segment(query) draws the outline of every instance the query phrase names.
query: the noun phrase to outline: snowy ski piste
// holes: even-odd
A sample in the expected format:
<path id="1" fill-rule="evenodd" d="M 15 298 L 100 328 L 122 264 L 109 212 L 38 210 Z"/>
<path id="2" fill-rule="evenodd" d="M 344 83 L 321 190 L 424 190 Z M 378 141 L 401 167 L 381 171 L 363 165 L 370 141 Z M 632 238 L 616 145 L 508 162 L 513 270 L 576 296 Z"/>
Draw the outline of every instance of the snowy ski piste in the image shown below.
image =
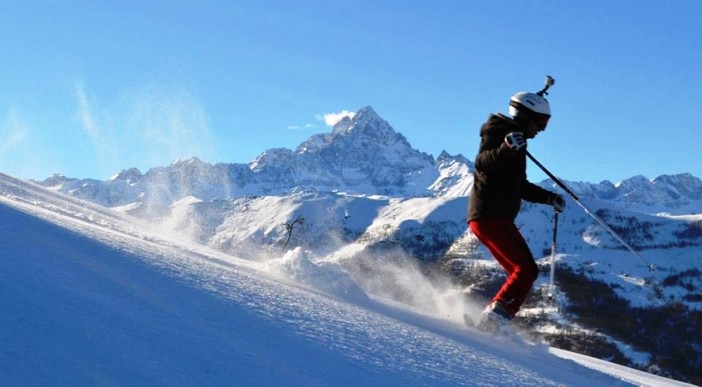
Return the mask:
<path id="1" fill-rule="evenodd" d="M 343 250 L 326 260 L 312 260 L 298 248 L 264 263 L 245 260 L 153 232 L 128 216 L 0 174 L 0 205 L 2 260 L 0 275 L 0 384 L 10 386 L 124 385 L 213 386 L 421 386 L 500 385 L 566 386 L 619 385 L 677 386 L 687 384 L 540 344 L 514 343 L 463 327 L 459 315 L 433 316 L 367 294 L 333 261 L 343 255 Z"/>

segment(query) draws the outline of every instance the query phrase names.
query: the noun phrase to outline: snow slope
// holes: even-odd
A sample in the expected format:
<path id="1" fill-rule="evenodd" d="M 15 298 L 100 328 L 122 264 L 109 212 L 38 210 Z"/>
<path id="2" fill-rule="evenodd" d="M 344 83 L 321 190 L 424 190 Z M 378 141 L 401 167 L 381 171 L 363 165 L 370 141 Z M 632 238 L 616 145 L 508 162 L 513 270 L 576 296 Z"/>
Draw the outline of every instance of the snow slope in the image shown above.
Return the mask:
<path id="1" fill-rule="evenodd" d="M 300 284 L 280 274 L 287 271 L 233 257 L 196 245 L 186 245 L 152 232 L 129 217 L 0 174 L 0 233 L 2 269 L 0 275 L 0 384 L 10 386 L 57 385 L 247 385 L 334 386 L 445 385 L 682 385 L 677 382 L 567 352 L 499 340 L 464 328 L 450 320 L 434 318 L 365 296 L 338 266 L 327 267 L 305 260 L 305 254 L 297 249 L 280 258 L 278 267 L 294 267 L 296 274 L 307 273 L 340 286 L 323 288 Z"/>

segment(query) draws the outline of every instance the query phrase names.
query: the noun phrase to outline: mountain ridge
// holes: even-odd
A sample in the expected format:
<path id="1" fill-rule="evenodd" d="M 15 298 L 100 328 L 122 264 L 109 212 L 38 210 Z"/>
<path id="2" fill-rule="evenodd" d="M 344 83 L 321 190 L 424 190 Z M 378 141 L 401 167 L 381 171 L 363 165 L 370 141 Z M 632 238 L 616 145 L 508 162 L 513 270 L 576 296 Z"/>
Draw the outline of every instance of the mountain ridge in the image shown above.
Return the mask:
<path id="1" fill-rule="evenodd" d="M 413 148 L 406 138 L 375 112 L 371 106 L 362 107 L 352 118 L 345 117 L 332 128 L 331 132 L 316 134 L 299 144 L 296 149 L 276 148 L 265 150 L 248 164 L 226 163 L 209 164 L 195 157 L 174 161 L 170 166 L 150 168 L 145 174 L 136 168 L 124 169 L 106 181 L 70 178 L 60 175 L 54 175 L 37 183 L 66 193 L 108 206 L 118 206 L 144 200 L 156 202 L 161 206 L 168 206 L 184 196 L 193 195 L 205 200 L 228 199 L 250 195 L 287 194 L 294 189 L 312 189 L 322 191 L 339 191 L 368 195 L 382 195 L 396 197 L 431 196 L 468 197 L 472 183 L 473 163 L 462 154 L 451 155 L 444 151 L 437 158 Z M 577 194 L 609 202 L 619 207 L 647 213 L 694 214 L 702 212 L 702 180 L 688 173 L 679 173 L 649 179 L 641 175 L 632 177 L 615 184 L 607 180 L 598 183 L 565 181 Z M 549 179 L 540 185 L 554 187 Z"/>

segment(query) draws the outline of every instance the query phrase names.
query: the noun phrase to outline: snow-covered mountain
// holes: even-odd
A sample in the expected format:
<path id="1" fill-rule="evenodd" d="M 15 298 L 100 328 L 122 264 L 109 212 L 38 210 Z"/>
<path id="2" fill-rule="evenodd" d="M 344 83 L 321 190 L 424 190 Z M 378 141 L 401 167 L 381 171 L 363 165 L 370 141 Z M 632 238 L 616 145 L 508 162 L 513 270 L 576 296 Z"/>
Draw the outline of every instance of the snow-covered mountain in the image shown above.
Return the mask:
<path id="1" fill-rule="evenodd" d="M 396 197 L 438 196 L 458 197 L 468 196 L 472 182 L 473 164 L 461 154 L 453 156 L 444 152 L 435 160 L 432 156 L 414 149 L 401 134 L 397 132 L 370 107 L 361 108 L 351 119 L 347 117 L 337 123 L 331 132 L 314 135 L 294 150 L 279 148 L 266 150 L 248 164 L 219 163 L 213 166 L 196 158 L 175 161 L 171 166 L 154 168 L 143 174 L 134 168 L 124 170 L 107 181 L 71 178 L 55 175 L 39 183 L 69 194 L 111 207 L 140 202 L 166 207 L 186 196 L 195 196 L 203 200 L 229 199 L 254 195 L 282 195 L 298 189 Z M 648 213 L 666 212 L 675 215 L 702 213 L 702 180 L 689 174 L 661 175 L 652 180 L 642 176 L 633 177 L 616 184 L 606 181 L 597 184 L 565 181 L 577 194 L 604 201 L 622 208 Z"/>
<path id="2" fill-rule="evenodd" d="M 608 181 L 604 181 L 598 184 L 569 182 L 569 186 L 575 190 L 580 195 L 595 198 L 621 207 L 640 212 L 649 213 L 665 213 L 681 215 L 688 214 L 702 214 L 702 180 L 690 174 L 677 174 L 675 175 L 662 175 L 652 180 L 640 175 L 625 180 L 615 185 Z"/>
<path id="3" fill-rule="evenodd" d="M 269 257 L 266 262 L 254 262 L 157 234 L 140 221 L 115 211 L 0 174 L 0 233 L 2 268 L 0 272 L 0 375 L 4 386 L 124 385 L 213 386 L 232 385 L 261 386 L 460 386 L 493 385 L 584 386 L 599 385 L 682 386 L 687 384 L 567 351 L 497 338 L 461 327 L 461 313 L 469 308 L 456 293 L 424 278 L 410 266 L 402 270 L 417 294 L 429 296 L 424 306 L 411 307 L 372 295 L 339 264 L 350 257 L 342 252 L 317 260 L 298 248 Z"/>
<path id="4" fill-rule="evenodd" d="M 204 200 L 227 199 L 249 195 L 276 195 L 288 193 L 293 187 L 312 187 L 321 191 L 347 191 L 362 194 L 378 194 L 392 196 L 426 196 L 432 194 L 429 187 L 442 177 L 443 168 L 453 168 L 446 159 L 438 166 L 431 156 L 416 150 L 370 107 L 364 107 L 351 119 L 347 117 L 336 124 L 332 132 L 313 136 L 298 146 L 295 151 L 287 149 L 272 149 L 264 151 L 249 164 L 207 164 L 197 159 L 179 160 L 168 167 L 154 168 L 143 174 L 135 169 L 124 170 L 106 182 L 53 176 L 41 183 L 46 186 L 55 187 L 63 192 L 108 206 L 115 206 L 144 201 L 167 206 L 185 196 L 192 195 Z"/>
<path id="5" fill-rule="evenodd" d="M 437 266 L 454 275 L 469 294 L 489 293 L 491 274 L 500 271 L 466 228 L 466 207 L 472 181 L 473 164 L 463 156 L 443 153 L 436 159 L 416 150 L 369 106 L 338 123 L 330 133 L 315 135 L 294 150 L 276 149 L 265 151 L 249 164 L 208 164 L 197 159 L 181 160 L 143 173 L 128 168 L 106 182 L 54 176 L 40 183 L 45 187 L 137 217 L 160 230 L 254 262 L 265 262 L 284 251 L 299 248 L 315 258 L 343 255 L 342 266 L 366 292 L 416 306 L 415 288 L 378 261 Z M 702 314 L 702 235 L 702 180 L 686 173 L 649 179 L 639 176 L 617 183 L 566 182 L 586 204 L 658 269 L 653 272 L 591 219 L 569 197 L 566 211 L 560 216 L 557 251 L 558 314 L 551 317 L 538 297 L 549 279 L 543 275 L 524 317 L 547 314 L 548 318 L 533 322 L 533 328 L 575 348 L 577 342 L 562 333 L 583 332 L 596 335 L 612 348 L 602 356 L 644 368 L 699 380 L 702 355 L 700 333 L 685 323 L 698 320 Z M 525 204 L 517 221 L 546 274 L 550 260 L 553 212 L 546 206 Z M 638 326 L 623 333 L 608 325 L 598 308 L 616 304 L 617 318 L 636 321 Z M 655 327 L 662 318 L 675 334 Z M 550 180 L 540 184 L 558 191 Z M 684 349 L 685 357 L 667 342 Z M 595 295 L 582 289 L 600 289 Z M 597 352 L 590 348 L 581 348 L 588 353 Z"/>

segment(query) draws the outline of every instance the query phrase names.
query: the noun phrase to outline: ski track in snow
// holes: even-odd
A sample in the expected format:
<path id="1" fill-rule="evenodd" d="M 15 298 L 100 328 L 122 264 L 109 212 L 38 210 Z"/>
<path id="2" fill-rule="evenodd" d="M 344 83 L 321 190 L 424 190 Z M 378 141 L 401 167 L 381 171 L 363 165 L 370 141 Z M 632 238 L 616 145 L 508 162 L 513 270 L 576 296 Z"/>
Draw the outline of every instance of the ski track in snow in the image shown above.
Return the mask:
<path id="1" fill-rule="evenodd" d="M 545 347 L 512 344 L 460 327 L 450 321 L 435 319 L 372 299 L 343 300 L 343 295 L 331 295 L 271 274 L 263 264 L 242 260 L 199 246 L 182 244 L 153 234 L 129 218 L 106 209 L 50 192 L 29 183 L 1 176 L 0 216 L 6 223 L 31 224 L 36 228 L 30 234 L 21 229 L 3 233 L 5 245 L 17 242 L 17 247 L 6 249 L 5 262 L 16 266 L 0 278 L 19 298 L 26 297 L 35 309 L 27 311 L 5 299 L 2 328 L 11 327 L 2 337 L 19 332 L 28 342 L 13 342 L 0 353 L 0 371 L 13 385 L 53 384 L 57 381 L 129 384 L 147 381 L 157 384 L 182 385 L 214 385 L 236 381 L 251 385 L 518 385 L 581 385 L 676 384 L 669 380 L 628 369 L 624 371 L 598 363 L 599 372 L 551 355 Z M 70 293 L 89 306 L 107 303 L 115 307 L 113 319 L 138 320 L 120 325 L 91 314 L 76 323 L 107 337 L 93 339 L 117 353 L 83 353 L 79 342 L 76 349 L 46 348 L 47 353 L 29 352 L 20 357 L 21 346 L 42 348 L 32 332 L 11 319 L 13 313 L 24 316 L 26 325 L 43 324 L 30 318 L 41 318 L 41 308 L 53 308 L 42 304 L 41 280 L 55 281 L 59 290 L 82 284 L 80 274 L 96 275 L 95 286 L 106 292 L 126 291 L 125 300 L 112 302 L 110 296 L 70 288 Z M 157 351 L 184 351 L 164 354 L 176 364 L 145 365 L 148 355 L 165 355 Z M 45 295 L 59 306 L 81 311 L 84 305 Z M 148 351 L 122 349 L 120 341 L 138 348 L 135 337 L 145 339 Z M 129 329 L 136 327 L 151 331 L 157 338 L 141 333 L 131 338 Z M 66 310 L 52 311 L 52 316 L 78 320 Z M 23 257 L 21 248 L 39 248 L 39 253 Z M 49 335 L 45 342 L 61 344 L 66 338 Z M 54 245 L 46 247 L 39 242 L 45 234 Z M 26 362 L 42 362 L 35 374 Z M 156 314 L 164 320 L 150 320 L 153 309 L 166 314 Z M 64 375 L 66 362 L 75 374 Z M 173 326 L 164 333 L 154 326 Z M 580 357 L 580 363 L 597 368 Z M 557 356 L 570 357 L 563 350 Z M 60 357 L 55 369 L 51 363 Z M 30 235 L 37 240 L 23 240 Z"/>

